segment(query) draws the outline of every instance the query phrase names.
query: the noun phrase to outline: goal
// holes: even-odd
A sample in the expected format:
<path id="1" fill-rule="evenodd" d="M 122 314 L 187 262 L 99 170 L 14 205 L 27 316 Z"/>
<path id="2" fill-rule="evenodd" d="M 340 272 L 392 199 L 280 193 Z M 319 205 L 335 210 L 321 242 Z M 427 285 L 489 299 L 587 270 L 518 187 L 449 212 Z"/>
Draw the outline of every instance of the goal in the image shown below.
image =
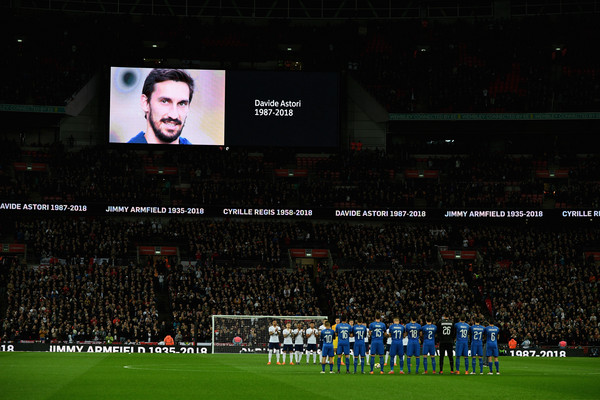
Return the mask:
<path id="1" fill-rule="evenodd" d="M 269 336 L 268 329 L 273 320 L 277 320 L 279 326 L 283 329 L 289 321 L 294 329 L 297 323 L 301 322 L 305 330 L 308 327 L 310 322 L 315 322 L 315 329 L 321 325 L 326 316 L 296 316 L 244 315 L 212 315 L 212 353 L 266 353 L 268 349 Z"/>

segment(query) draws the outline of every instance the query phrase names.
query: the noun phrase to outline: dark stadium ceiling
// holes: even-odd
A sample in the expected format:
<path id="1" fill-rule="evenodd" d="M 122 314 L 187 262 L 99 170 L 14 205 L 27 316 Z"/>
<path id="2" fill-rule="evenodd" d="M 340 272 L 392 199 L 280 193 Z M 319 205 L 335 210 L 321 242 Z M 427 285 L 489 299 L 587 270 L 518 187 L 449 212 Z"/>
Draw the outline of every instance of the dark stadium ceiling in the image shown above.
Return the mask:
<path id="1" fill-rule="evenodd" d="M 259 19 L 401 19 L 424 18 L 488 18 L 492 17 L 503 18 L 511 16 L 600 13 L 600 0 L 418 0 L 408 1 L 398 0 L 199 0 L 11 0 L 3 3 L 0 7 L 6 8 L 67 12 L 102 13 L 137 15 L 162 15 L 196 17 L 248 18 Z"/>

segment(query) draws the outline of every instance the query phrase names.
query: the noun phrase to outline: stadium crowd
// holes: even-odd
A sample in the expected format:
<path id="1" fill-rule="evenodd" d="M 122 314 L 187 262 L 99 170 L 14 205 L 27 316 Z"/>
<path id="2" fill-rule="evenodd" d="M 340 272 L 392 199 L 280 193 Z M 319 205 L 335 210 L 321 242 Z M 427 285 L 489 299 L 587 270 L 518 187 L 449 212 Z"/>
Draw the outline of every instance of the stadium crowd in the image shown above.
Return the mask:
<path id="1" fill-rule="evenodd" d="M 351 223 L 214 220 L 129 221 L 118 219 L 76 219 L 48 218 L 17 221 L 14 236 L 30 245 L 30 251 L 47 261 L 37 269 L 13 265 L 6 286 L 8 301 L 2 324 L 4 340 L 23 339 L 92 340 L 105 334 L 131 341 L 154 339 L 169 331 L 182 340 L 209 340 L 211 314 L 327 315 L 368 316 L 380 311 L 386 318 L 415 312 L 422 318 L 429 313 L 493 317 L 501 329 L 503 343 L 514 337 L 520 342 L 527 337 L 533 345 L 554 345 L 564 338 L 569 344 L 598 345 L 598 266 L 583 257 L 583 252 L 598 243 L 598 231 L 592 227 L 572 227 L 433 224 Z M 150 259 L 137 264 L 122 253 L 154 237 L 182 247 L 182 258 L 191 262 L 166 266 Z M 334 267 L 322 265 L 314 269 L 287 271 L 283 256 L 291 245 L 330 248 Z M 477 250 L 478 258 L 469 262 L 440 262 L 438 247 Z M 164 294 L 164 314 L 159 320 L 157 298 L 160 293 Z"/>
<path id="2" fill-rule="evenodd" d="M 440 316 L 445 315 L 456 317 L 462 314 L 472 317 L 482 315 L 482 303 L 476 299 L 477 289 L 472 283 L 472 278 L 468 270 L 460 266 L 454 267 L 445 264 L 442 268 L 385 270 L 377 273 L 362 269 L 334 272 L 328 275 L 324 285 L 327 293 L 330 293 L 330 307 L 348 319 L 360 317 L 366 320 L 379 313 L 383 313 L 384 322 L 391 323 L 393 317 L 398 316 L 405 322 L 413 312 L 417 314 L 420 322 L 430 315 Z"/>
<path id="3" fill-rule="evenodd" d="M 597 57 L 587 57 L 583 39 L 595 23 L 595 17 L 577 19 L 576 24 L 567 16 L 550 24 L 543 18 L 522 20 L 462 22 L 445 26 L 429 21 L 414 21 L 408 24 L 379 24 L 370 27 L 360 42 L 364 50 L 355 60 L 356 72 L 391 112 L 517 112 L 582 111 L 597 110 L 598 103 L 588 97 L 597 85 Z M 574 95 L 579 90 L 583 93 L 581 97 Z"/>
<path id="4" fill-rule="evenodd" d="M 249 269 L 216 266 L 208 267 L 196 266 L 185 267 L 179 266 L 170 271 L 167 277 L 169 296 L 175 326 L 181 333 L 184 339 L 209 342 L 212 338 L 212 315 L 321 315 L 318 304 L 317 293 L 307 272 L 303 271 L 290 272 L 283 270 L 272 271 L 263 268 Z M 237 331 L 238 326 L 217 326 L 219 334 L 224 337 Z"/>
<path id="5" fill-rule="evenodd" d="M 82 260 L 108 259 L 112 265 L 119 260 L 128 259 L 135 255 L 137 245 L 168 244 L 180 246 L 181 254 L 184 259 L 205 264 L 217 261 L 255 260 L 265 265 L 280 266 L 283 258 L 281 246 L 305 240 L 312 232 L 312 224 L 281 222 L 247 222 L 236 220 L 207 220 L 146 218 L 142 219 L 97 218 L 83 217 L 79 218 L 57 217 L 58 218 L 11 219 L 14 224 L 11 234 L 17 242 L 27 244 L 36 257 L 63 259 L 69 263 L 78 263 Z"/>
<path id="6" fill-rule="evenodd" d="M 7 293 L 7 309 L 2 321 L 2 341 L 32 340 L 70 342 L 85 341 L 127 342 L 156 340 L 159 336 L 158 315 L 156 307 L 156 297 L 152 281 L 152 268 L 137 266 L 123 266 L 117 267 L 105 265 L 81 263 L 32 268 L 17 264 L 11 266 L 8 272 Z"/>
<path id="7" fill-rule="evenodd" d="M 439 226 L 426 224 L 420 225 L 372 224 L 354 224 L 331 223 L 327 224 L 313 224 L 315 241 L 326 244 L 328 248 L 333 249 L 336 256 L 335 261 L 346 268 L 355 266 L 363 268 L 370 268 L 382 264 L 410 266 L 422 266 L 432 264 L 436 261 L 437 247 L 447 245 L 453 241 L 457 244 L 456 238 L 450 238 L 447 231 Z"/>
<path id="8" fill-rule="evenodd" d="M 592 208 L 597 206 L 600 195 L 596 177 L 591 172 L 598 164 L 598 156 L 573 157 L 563 154 L 559 158 L 545 154 L 491 154 L 481 157 L 477 152 L 447 155 L 431 154 L 418 158 L 392 152 L 370 151 L 324 154 L 307 166 L 307 158 L 298 153 L 276 158 L 267 152 L 255 153 L 239 150 L 226 151 L 210 148 L 196 148 L 183 152 L 116 151 L 99 146 L 69 151 L 61 147 L 32 152 L 23 150 L 12 141 L 0 153 L 5 154 L 0 175 L 0 192 L 8 199 L 47 199 L 84 203 L 132 204 L 144 201 L 157 205 L 170 206 L 196 204 L 235 207 L 249 206 L 284 207 L 366 208 L 413 207 L 436 209 L 457 208 L 529 209 L 541 207 L 549 202 L 561 208 Z M 306 169 L 307 177 L 293 178 L 276 176 L 274 169 Z M 16 167 L 33 161 L 44 164 L 42 171 L 33 171 Z M 432 171 L 432 177 L 418 177 L 418 171 Z M 174 173 L 156 173 L 170 168 Z M 117 193 L 111 193 L 114 187 L 123 188 Z M 549 176 L 551 170 L 563 175 Z"/>

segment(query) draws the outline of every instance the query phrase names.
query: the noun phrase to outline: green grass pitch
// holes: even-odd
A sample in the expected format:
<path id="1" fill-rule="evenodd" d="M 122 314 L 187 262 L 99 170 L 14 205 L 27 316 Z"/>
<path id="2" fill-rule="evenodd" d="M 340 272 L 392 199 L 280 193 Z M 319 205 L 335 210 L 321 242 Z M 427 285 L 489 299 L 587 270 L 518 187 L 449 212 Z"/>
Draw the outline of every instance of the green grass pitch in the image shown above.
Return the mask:
<path id="1" fill-rule="evenodd" d="M 266 365 L 267 355 L 245 354 L 196 355 L 180 354 L 87 354 L 65 353 L 0 353 L 0 399 L 20 400 L 51 399 L 146 399 L 268 399 L 361 399 L 389 397 L 408 398 L 463 399 L 467 398 L 500 399 L 600 399 L 600 358 L 500 358 L 500 375 L 481 375 L 414 375 L 384 375 L 320 374 L 320 365 Z M 449 371 L 447 359 L 445 369 Z"/>

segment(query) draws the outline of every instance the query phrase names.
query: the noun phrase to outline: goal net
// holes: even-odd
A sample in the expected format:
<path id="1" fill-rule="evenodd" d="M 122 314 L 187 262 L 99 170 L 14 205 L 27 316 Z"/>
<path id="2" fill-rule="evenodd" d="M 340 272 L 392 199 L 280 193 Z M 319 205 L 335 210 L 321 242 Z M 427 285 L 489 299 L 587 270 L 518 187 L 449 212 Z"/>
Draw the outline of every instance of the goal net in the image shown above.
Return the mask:
<path id="1" fill-rule="evenodd" d="M 316 330 L 321 325 L 326 316 L 268 316 L 246 315 L 212 315 L 212 353 L 266 353 L 268 349 L 269 335 L 268 330 L 273 320 L 277 320 L 279 326 L 283 330 L 288 322 L 291 323 L 292 329 L 296 329 L 298 323 L 302 324 L 303 329 L 308 329 L 310 322 L 314 322 Z M 283 343 L 283 339 L 280 335 L 280 342 Z M 304 345 L 306 348 L 306 340 L 304 340 Z"/>

